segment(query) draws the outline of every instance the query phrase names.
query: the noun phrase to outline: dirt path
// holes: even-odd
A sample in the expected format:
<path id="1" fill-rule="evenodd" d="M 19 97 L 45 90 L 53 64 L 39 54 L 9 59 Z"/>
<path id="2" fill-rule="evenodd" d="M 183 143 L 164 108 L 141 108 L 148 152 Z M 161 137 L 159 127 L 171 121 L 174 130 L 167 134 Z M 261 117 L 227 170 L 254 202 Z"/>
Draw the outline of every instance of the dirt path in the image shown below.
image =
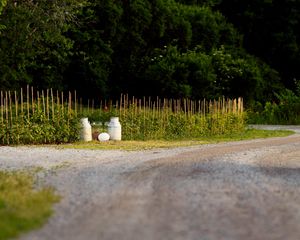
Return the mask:
<path id="1" fill-rule="evenodd" d="M 175 240 L 179 239 L 212 240 L 232 239 L 255 240 L 300 240 L 300 133 L 289 137 L 228 143 L 164 150 L 155 150 L 139 152 L 80 151 L 35 149 L 35 154 L 25 148 L 21 149 L 24 155 L 21 159 L 21 166 L 43 166 L 48 170 L 40 173 L 41 180 L 56 187 L 63 199 L 55 208 L 56 212 L 45 227 L 21 237 L 22 240 L 106 240 L 110 239 L 147 240 Z M 11 148 L 1 148 L 0 168 L 17 168 L 20 164 L 16 158 L 19 150 Z M 32 160 L 25 161 L 30 155 Z"/>

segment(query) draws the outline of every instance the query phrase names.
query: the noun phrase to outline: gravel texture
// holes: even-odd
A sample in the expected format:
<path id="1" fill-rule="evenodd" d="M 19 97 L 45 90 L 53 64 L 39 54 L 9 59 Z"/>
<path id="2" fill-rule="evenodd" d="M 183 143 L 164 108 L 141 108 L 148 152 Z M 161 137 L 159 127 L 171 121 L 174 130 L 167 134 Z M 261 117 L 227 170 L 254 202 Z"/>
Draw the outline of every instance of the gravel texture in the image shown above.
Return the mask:
<path id="1" fill-rule="evenodd" d="M 0 147 L 0 169 L 12 170 L 28 168 L 44 168 L 37 172 L 39 184 L 54 186 L 62 198 L 61 202 L 55 205 L 55 213 L 43 228 L 21 236 L 20 240 L 104 240 L 108 239 L 149 240 L 177 240 L 181 239 L 210 240 L 234 239 L 253 240 L 300 240 L 300 127 L 289 126 L 299 133 L 288 137 L 215 144 L 169 149 L 160 149 L 130 152 L 124 151 L 72 150 L 60 150 L 52 148 L 20 147 Z M 266 128 L 279 128 L 268 126 L 259 126 Z"/>

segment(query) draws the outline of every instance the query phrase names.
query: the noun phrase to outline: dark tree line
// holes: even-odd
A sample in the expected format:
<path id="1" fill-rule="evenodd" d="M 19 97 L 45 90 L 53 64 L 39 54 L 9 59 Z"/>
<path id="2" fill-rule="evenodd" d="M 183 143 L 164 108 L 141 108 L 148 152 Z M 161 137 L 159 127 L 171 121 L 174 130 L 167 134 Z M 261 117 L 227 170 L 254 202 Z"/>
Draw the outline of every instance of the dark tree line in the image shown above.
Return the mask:
<path id="1" fill-rule="evenodd" d="M 295 80 L 299 78 L 299 0 L 272 1 L 196 0 L 88 0 L 16 0 L 8 1 L 0 16 L 0 44 L 0 88 L 4 90 L 19 88 L 28 84 L 41 88 L 53 88 L 63 90 L 77 90 L 80 95 L 91 97 L 97 96 L 118 97 L 120 93 L 127 93 L 139 96 L 145 95 L 174 97 L 213 98 L 222 96 L 235 97 L 242 96 L 249 101 L 257 100 L 266 101 L 271 99 L 285 87 L 293 89 Z"/>
<path id="2" fill-rule="evenodd" d="M 300 0 L 247 0 L 243 1 L 233 0 L 223 0 L 217 7 L 235 26 L 243 35 L 244 43 L 243 45 L 248 52 L 259 57 L 279 72 L 283 82 L 287 87 L 292 88 L 294 87 L 294 82 L 296 79 L 300 80 L 300 53 L 299 49 L 300 45 Z"/>

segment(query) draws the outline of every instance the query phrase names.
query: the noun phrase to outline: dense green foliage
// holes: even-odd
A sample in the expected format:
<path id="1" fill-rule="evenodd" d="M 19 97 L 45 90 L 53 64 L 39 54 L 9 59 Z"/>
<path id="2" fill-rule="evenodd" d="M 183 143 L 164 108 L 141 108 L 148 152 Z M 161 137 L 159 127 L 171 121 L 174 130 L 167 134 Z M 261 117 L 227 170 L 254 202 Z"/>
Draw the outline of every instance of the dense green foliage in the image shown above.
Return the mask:
<path id="1" fill-rule="evenodd" d="M 7 2 L 7 0 L 0 0 L 0 16 L 1 14 L 3 9 Z M 0 33 L 1 35 L 1 30 L 5 28 L 5 26 L 0 24 Z"/>
<path id="2" fill-rule="evenodd" d="M 1 105 L 0 124 L 0 144 L 6 145 L 13 144 L 55 144 L 73 142 L 79 140 L 79 134 L 80 128 L 79 121 L 75 113 L 66 106 L 54 103 L 50 104 L 43 99 L 43 104 L 41 99 L 39 105 L 35 104 L 30 104 L 24 103 L 24 106 L 11 105 L 5 109 L 5 107 Z"/>
<path id="3" fill-rule="evenodd" d="M 39 111 L 34 113 L 28 118 L 24 115 L 20 115 L 7 124 L 7 122 L 0 123 L 0 144 L 47 144 L 51 143 L 53 144 L 73 142 L 79 139 L 79 122 L 77 118 L 67 115 L 63 118 L 59 119 L 49 119 L 45 116 L 43 112 Z"/>
<path id="4" fill-rule="evenodd" d="M 80 115 L 88 117 L 93 124 L 94 131 L 103 132 L 107 132 L 108 129 L 105 122 L 109 122 L 111 116 L 119 116 L 122 127 L 122 139 L 127 140 L 153 140 L 196 139 L 215 136 L 228 136 L 232 134 L 240 134 L 244 132 L 245 128 L 245 116 L 241 99 L 237 100 L 231 100 L 219 99 L 219 101 L 193 101 L 189 99 L 158 99 L 154 100 L 148 99 L 135 99 L 129 100 L 125 97 L 118 106 L 117 108 L 108 108 L 106 111 L 100 108 L 81 111 Z"/>
<path id="5" fill-rule="evenodd" d="M 122 140 L 168 140 L 199 139 L 207 137 L 226 136 L 243 133 L 245 129 L 245 115 L 231 113 L 221 114 L 221 112 L 202 115 L 204 114 L 187 114 L 182 111 L 178 112 L 173 112 L 169 109 L 165 109 L 162 111 L 155 110 L 147 108 L 139 111 L 133 106 L 126 111 L 126 114 L 123 114 L 119 117 L 122 124 Z M 94 131 L 107 132 L 107 127 L 104 125 L 94 125 Z M 114 116 L 115 113 L 108 113 L 109 115 Z M 102 116 L 102 114 L 98 112 L 98 116 Z M 102 118 L 99 117 L 98 120 Z"/>
<path id="6" fill-rule="evenodd" d="M 75 0 L 67 0 L 62 2 L 58 0 L 50 1 L 45 0 L 33 1 L 26 0 L 24 1 L 9 1 L 0 18 L 2 23 L 7 27 L 2 31 L 0 43 L 0 61 L 1 89 L 15 89 L 28 84 L 35 85 L 41 87 L 52 85 L 56 88 L 63 88 L 64 85 L 63 74 L 69 61 L 69 57 L 72 53 L 73 40 L 64 35 L 70 27 L 67 23 L 74 21 L 77 10 L 81 5 Z"/>
<path id="7" fill-rule="evenodd" d="M 245 129 L 245 117 L 243 105 L 243 101 L 241 98 L 232 100 L 223 98 L 214 101 L 183 99 L 137 98 L 133 96 L 130 100 L 128 95 L 122 95 L 120 99 L 115 101 L 111 100 L 102 102 L 101 105 L 94 105 L 94 101 L 87 107 L 81 104 L 81 100 L 77 98 L 69 92 L 67 100 L 63 92 L 59 92 L 53 93 L 52 89 L 40 92 L 28 87 L 26 91 L 14 92 L 15 93 L 1 91 L 0 98 L 0 145 L 19 144 L 53 144 L 75 142 L 79 140 L 81 131 L 80 118 L 88 118 L 93 125 L 95 131 L 102 132 L 108 132 L 106 122 L 109 122 L 111 117 L 118 116 L 122 124 L 122 135 L 125 140 L 182 139 L 207 137 L 208 136 L 226 136 L 231 134 L 242 133 Z"/>
<path id="8" fill-rule="evenodd" d="M 41 226 L 51 214 L 52 212 L 51 208 L 53 204 L 58 201 L 58 197 L 54 194 L 52 189 L 47 189 L 45 188 L 37 190 L 33 190 L 34 180 L 30 174 L 19 172 L 6 172 L 0 171 L 0 240 L 4 240 L 13 238 L 23 233 Z"/>
<path id="9" fill-rule="evenodd" d="M 242 1 L 236 0 L 223 0 L 214 8 L 221 11 L 234 25 L 244 36 L 244 42 L 243 46 L 251 53 L 259 57 L 272 67 L 278 71 L 285 86 L 294 89 L 294 79 L 300 79 L 300 51 L 299 47 L 300 41 L 300 0 L 246 0 Z"/>
<path id="10" fill-rule="evenodd" d="M 123 138 L 126 140 L 155 140 L 162 139 L 166 140 L 185 139 L 198 139 L 215 136 L 228 136 L 230 135 L 244 132 L 245 128 L 244 115 L 228 114 L 221 115 L 221 114 L 196 115 L 188 116 L 182 112 L 180 113 L 170 113 L 167 119 L 156 114 L 146 116 L 142 113 L 139 115 L 127 115 L 121 118 L 123 130 Z"/>
<path id="11" fill-rule="evenodd" d="M 90 121 L 94 121 L 99 124 L 93 126 L 95 132 L 107 132 L 107 126 L 102 124 L 108 121 L 113 116 L 120 116 L 120 120 L 122 124 L 122 139 L 127 140 L 181 139 L 193 139 L 212 136 L 226 136 L 233 134 L 242 133 L 245 129 L 245 115 L 241 113 L 230 110 L 214 110 L 212 105 L 210 110 L 207 106 L 207 114 L 189 112 L 182 110 L 174 112 L 171 108 L 163 108 L 163 109 L 144 107 L 140 108 L 135 105 L 131 105 L 126 109 L 121 110 L 112 108 L 105 112 L 99 108 L 97 109 L 84 110 L 78 113 L 78 116 L 65 112 L 65 116 L 61 116 L 61 112 L 55 111 L 55 115 L 48 118 L 43 111 L 30 112 L 30 118 L 25 115 L 21 115 L 17 118 L 14 116 L 12 120 L 0 122 L 0 144 L 47 144 L 74 142 L 79 140 L 80 130 L 79 119 L 81 116 L 88 117 Z"/>
<path id="12" fill-rule="evenodd" d="M 251 110 L 250 109 L 248 114 L 250 123 L 269 124 L 300 124 L 300 81 L 298 81 L 297 85 L 296 94 L 290 90 L 286 90 L 285 92 L 281 92 L 280 94 L 276 94 L 276 101 L 271 102 L 267 101 L 265 105 L 263 105 L 259 102 L 254 103 Z"/>
<path id="13" fill-rule="evenodd" d="M 7 0 L 0 0 L 0 15 L 2 11 L 7 2 Z"/>
<path id="14" fill-rule="evenodd" d="M 15 89 L 29 84 L 41 88 L 51 88 L 65 90 L 77 89 L 78 94 L 86 98 L 104 96 L 113 98 L 118 97 L 121 92 L 139 96 L 146 95 L 166 97 L 216 98 L 220 96 L 235 97 L 243 96 L 247 103 L 272 101 L 277 94 L 286 87 L 294 90 L 294 79 L 299 79 L 299 15 L 299 1 L 251 1 L 217 0 L 133 0 L 129 1 L 113 0 L 60 0 L 48 1 L 16 0 L 7 2 L 0 17 L 0 24 L 6 27 L 1 31 L 0 46 L 0 85 L 2 90 Z"/>

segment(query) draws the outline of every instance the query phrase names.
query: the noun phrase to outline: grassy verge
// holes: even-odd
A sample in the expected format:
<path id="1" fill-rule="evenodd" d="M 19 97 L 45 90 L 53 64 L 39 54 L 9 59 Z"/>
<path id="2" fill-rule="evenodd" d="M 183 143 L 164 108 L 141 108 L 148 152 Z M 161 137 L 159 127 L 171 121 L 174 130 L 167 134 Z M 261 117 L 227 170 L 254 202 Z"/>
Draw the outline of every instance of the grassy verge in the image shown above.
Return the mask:
<path id="1" fill-rule="evenodd" d="M 235 141 L 247 140 L 256 139 L 261 139 L 275 137 L 285 137 L 294 134 L 294 132 L 289 130 L 270 130 L 252 129 L 248 129 L 243 132 L 235 134 L 228 136 L 222 136 L 218 137 L 218 136 L 212 138 L 211 140 L 214 141 L 218 142 Z"/>
<path id="2" fill-rule="evenodd" d="M 59 198 L 55 195 L 51 189 L 47 188 L 36 190 L 33 189 L 34 180 L 31 174 L 20 172 L 6 172 L 0 171 L 0 240 L 4 240 L 16 237 L 21 233 L 40 227 L 52 213 L 51 207 L 53 203 L 57 202 Z"/>
<path id="3" fill-rule="evenodd" d="M 212 143 L 234 141 L 245 140 L 262 138 L 277 137 L 285 137 L 294 133 L 291 131 L 279 131 L 263 130 L 250 129 L 238 134 L 233 134 L 226 136 L 216 136 L 206 137 L 189 140 L 185 139 L 177 140 L 159 140 L 137 141 L 115 141 L 101 142 L 97 141 L 87 142 L 80 142 L 72 144 L 61 145 L 59 148 L 84 149 L 99 150 L 103 149 L 104 150 L 143 150 L 157 148 L 164 148 L 181 147 Z"/>

